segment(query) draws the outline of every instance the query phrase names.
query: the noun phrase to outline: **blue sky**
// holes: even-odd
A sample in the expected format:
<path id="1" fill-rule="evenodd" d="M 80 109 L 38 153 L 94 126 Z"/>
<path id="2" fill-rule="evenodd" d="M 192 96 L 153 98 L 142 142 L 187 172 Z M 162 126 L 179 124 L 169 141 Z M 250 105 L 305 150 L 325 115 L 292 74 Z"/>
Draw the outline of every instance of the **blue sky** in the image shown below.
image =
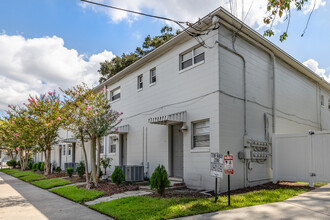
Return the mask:
<path id="1" fill-rule="evenodd" d="M 98 78 L 97 70 L 101 61 L 132 51 L 143 42 L 145 36 L 159 34 L 160 29 L 166 24 L 162 21 L 144 17 L 131 15 L 90 5 L 84 5 L 78 0 L 13 0 L 0 2 L 0 109 L 4 110 L 8 104 L 18 104 L 27 99 L 28 94 L 39 94 L 54 88 L 71 86 L 80 81 L 86 81 L 97 82 Z M 269 39 L 302 63 L 303 62 L 315 72 L 329 80 L 330 66 L 328 55 L 330 48 L 330 31 L 329 27 L 330 15 L 330 5 L 323 0 L 317 0 L 317 5 L 304 37 L 300 37 L 305 27 L 308 16 L 308 8 L 301 12 L 293 12 L 289 32 L 289 39 L 282 43 L 278 41 L 279 35 Z M 193 22 L 220 6 L 228 8 L 228 0 L 217 1 L 213 0 L 168 0 L 163 2 L 155 0 L 94 0 L 116 6 L 181 20 Z M 265 0 L 245 0 L 245 17 L 248 9 L 252 5 L 245 22 L 261 33 L 265 30 L 262 22 L 265 8 Z M 286 29 L 286 23 L 278 22 L 275 26 L 276 31 Z M 238 0 L 238 12 L 241 6 Z"/>

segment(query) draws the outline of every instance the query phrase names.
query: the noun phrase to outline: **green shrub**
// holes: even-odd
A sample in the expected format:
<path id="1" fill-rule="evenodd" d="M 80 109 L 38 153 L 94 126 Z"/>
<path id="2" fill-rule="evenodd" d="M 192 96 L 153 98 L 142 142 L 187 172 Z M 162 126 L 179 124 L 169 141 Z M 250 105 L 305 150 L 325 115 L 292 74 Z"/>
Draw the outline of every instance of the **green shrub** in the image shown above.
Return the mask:
<path id="1" fill-rule="evenodd" d="M 35 171 L 38 169 L 38 167 L 37 169 L 38 163 L 34 163 L 32 166 L 32 169 Z"/>
<path id="2" fill-rule="evenodd" d="M 6 164 L 11 167 L 15 167 L 16 165 L 16 161 L 14 160 L 9 160 L 9 162 L 8 160 Z"/>
<path id="3" fill-rule="evenodd" d="M 27 166 L 29 169 L 33 169 L 33 164 L 31 160 L 29 160 Z"/>
<path id="4" fill-rule="evenodd" d="M 100 179 L 103 175 L 103 173 L 101 169 L 99 172 L 99 177 Z"/>
<path id="5" fill-rule="evenodd" d="M 165 187 L 169 186 L 170 184 L 169 180 L 168 179 L 168 175 L 166 170 L 164 166 L 163 165 L 159 165 L 155 170 L 151 177 L 150 182 L 151 189 L 156 189 L 158 193 L 162 196 L 164 196 L 165 192 Z"/>
<path id="6" fill-rule="evenodd" d="M 59 166 L 55 168 L 55 172 L 58 173 L 62 172 L 61 171 L 61 167 Z"/>
<path id="7" fill-rule="evenodd" d="M 74 170 L 73 168 L 67 168 L 66 171 L 69 177 L 71 178 L 73 174 Z"/>
<path id="8" fill-rule="evenodd" d="M 38 162 L 36 167 L 38 171 L 39 170 L 40 170 L 42 162 Z"/>
<path id="9" fill-rule="evenodd" d="M 83 161 L 80 161 L 80 162 L 77 167 L 76 170 L 77 173 L 80 178 L 83 178 L 83 176 L 85 173 L 85 165 Z"/>
<path id="10" fill-rule="evenodd" d="M 17 161 L 17 166 L 20 167 L 21 167 L 20 161 Z"/>
<path id="11" fill-rule="evenodd" d="M 116 167 L 114 171 L 111 176 L 111 178 L 112 182 L 113 182 L 118 185 L 119 185 L 125 180 L 125 176 L 122 169 L 120 167 Z"/>
<path id="12" fill-rule="evenodd" d="M 39 170 L 42 171 L 44 171 L 44 167 L 45 163 L 43 162 L 42 161 L 39 167 Z"/>

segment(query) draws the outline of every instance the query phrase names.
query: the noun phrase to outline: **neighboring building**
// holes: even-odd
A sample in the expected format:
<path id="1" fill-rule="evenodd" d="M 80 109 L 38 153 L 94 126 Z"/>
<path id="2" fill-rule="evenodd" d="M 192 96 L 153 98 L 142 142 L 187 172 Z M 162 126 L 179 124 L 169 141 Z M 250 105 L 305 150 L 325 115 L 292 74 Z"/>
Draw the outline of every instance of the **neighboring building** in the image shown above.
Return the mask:
<path id="1" fill-rule="evenodd" d="M 119 133 L 104 138 L 103 154 L 113 158 L 112 165 L 143 165 L 146 176 L 150 177 L 155 168 L 160 164 L 164 164 L 171 177 L 183 180 L 188 187 L 210 190 L 214 189 L 214 177 L 210 177 L 210 152 L 219 152 L 225 155 L 229 150 L 234 156 L 234 166 L 235 172 L 231 179 L 233 189 L 270 181 L 272 177 L 271 156 L 271 141 L 272 133 L 296 133 L 311 130 L 326 130 L 330 128 L 330 114 L 327 100 L 330 104 L 330 85 L 310 70 L 220 7 L 197 23 L 196 29 L 210 29 L 209 34 L 201 36 L 206 47 L 202 46 L 185 32 L 182 33 L 95 88 L 96 93 L 104 88 L 109 90 L 108 96 L 111 101 L 113 109 L 124 113 Z M 227 179 L 219 181 L 221 192 L 227 189 Z M 81 154 L 76 146 L 75 162 L 82 160 Z M 213 20 L 221 23 L 213 25 Z"/>

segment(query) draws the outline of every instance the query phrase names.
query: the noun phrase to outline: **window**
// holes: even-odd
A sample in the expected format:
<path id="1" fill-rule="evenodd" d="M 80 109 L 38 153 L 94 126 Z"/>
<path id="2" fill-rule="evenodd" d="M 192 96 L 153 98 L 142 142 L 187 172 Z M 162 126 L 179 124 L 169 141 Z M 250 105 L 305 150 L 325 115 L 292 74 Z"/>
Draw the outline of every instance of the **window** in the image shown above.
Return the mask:
<path id="1" fill-rule="evenodd" d="M 328 99 L 328 110 L 330 110 L 330 99 Z"/>
<path id="2" fill-rule="evenodd" d="M 143 89 L 143 75 L 142 74 L 138 76 L 137 81 L 137 89 L 140 90 L 138 89 Z"/>
<path id="3" fill-rule="evenodd" d="M 156 82 L 156 68 L 154 68 L 150 70 L 150 84 L 155 84 Z"/>
<path id="4" fill-rule="evenodd" d="M 110 92 L 110 101 L 113 101 L 121 99 L 120 98 L 120 87 L 119 87 L 115 89 Z"/>
<path id="5" fill-rule="evenodd" d="M 321 106 L 324 106 L 324 95 L 321 95 Z"/>
<path id="6" fill-rule="evenodd" d="M 63 145 L 62 146 L 63 155 L 67 154 L 66 153 L 66 147 L 67 146 Z"/>
<path id="7" fill-rule="evenodd" d="M 109 153 L 116 153 L 116 143 L 115 145 L 113 137 L 109 137 Z"/>
<path id="8" fill-rule="evenodd" d="M 100 154 L 104 154 L 104 140 L 103 137 L 100 141 Z"/>
<path id="9" fill-rule="evenodd" d="M 198 63 L 205 60 L 205 55 L 203 47 L 198 47 L 186 53 L 181 55 L 180 58 L 180 70 L 182 70 L 188 67 Z"/>
<path id="10" fill-rule="evenodd" d="M 209 120 L 203 120 L 205 121 L 194 122 L 193 125 L 193 148 L 202 147 L 210 147 L 210 127 Z"/>
<path id="11" fill-rule="evenodd" d="M 71 154 L 72 147 L 70 146 L 68 146 L 68 156 L 72 155 Z"/>

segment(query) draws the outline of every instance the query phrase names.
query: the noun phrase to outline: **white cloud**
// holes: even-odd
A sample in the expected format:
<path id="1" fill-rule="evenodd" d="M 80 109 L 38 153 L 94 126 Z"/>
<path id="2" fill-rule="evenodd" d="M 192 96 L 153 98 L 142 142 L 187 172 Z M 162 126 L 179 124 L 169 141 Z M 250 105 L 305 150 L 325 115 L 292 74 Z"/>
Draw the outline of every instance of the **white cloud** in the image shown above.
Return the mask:
<path id="1" fill-rule="evenodd" d="M 60 87 L 64 89 L 85 81 L 90 86 L 97 85 L 99 77 L 97 71 L 99 68 L 99 63 L 107 59 L 112 59 L 114 56 L 112 52 L 106 50 L 98 54 L 94 54 L 89 57 L 79 54 L 75 49 L 69 49 L 64 46 L 64 39 L 55 36 L 39 38 L 27 39 L 19 35 L 9 36 L 5 34 L 0 34 L 0 110 L 7 109 L 8 104 L 21 104 L 27 100 L 29 94 L 34 95 L 40 94 L 55 89 L 56 91 Z"/>
<path id="2" fill-rule="evenodd" d="M 211 0 L 198 1 L 184 0 L 179 1 L 175 0 L 169 0 L 165 1 L 153 0 L 93 0 L 96 2 L 127 9 L 141 12 L 141 11 L 160 16 L 171 18 L 175 20 L 195 22 L 200 18 L 206 15 L 217 8 L 221 6 L 234 14 L 250 26 L 259 29 L 265 26 L 263 19 L 266 16 L 267 0 L 254 0 L 236 1 L 238 6 L 230 5 L 230 0 L 221 0 L 217 1 Z M 130 23 L 139 18 L 137 15 L 133 15 L 126 12 L 111 9 L 87 3 L 78 3 L 84 8 L 90 8 L 94 11 L 104 13 L 109 17 L 111 21 L 116 23 L 121 21 L 126 20 Z M 314 1 L 309 1 L 304 8 L 304 13 L 307 13 L 311 11 L 314 5 Z M 326 4 L 324 0 L 316 0 L 315 10 L 316 9 Z M 285 15 L 280 19 L 278 18 L 274 23 L 274 27 L 279 23 L 284 21 Z M 245 4 L 242 6 L 242 1 Z"/>
<path id="3" fill-rule="evenodd" d="M 319 68 L 319 63 L 313 59 L 310 59 L 302 63 L 304 64 L 304 65 L 313 71 L 328 82 L 330 83 L 330 75 L 328 74 L 327 73 L 326 69 Z"/>
<path id="4" fill-rule="evenodd" d="M 322 7 L 326 5 L 326 1 L 320 0 L 316 0 L 312 1 L 308 1 L 304 7 L 303 10 L 304 14 L 306 14 L 310 13 L 313 9 L 313 7 L 315 11 L 317 9 L 321 6 Z"/>

